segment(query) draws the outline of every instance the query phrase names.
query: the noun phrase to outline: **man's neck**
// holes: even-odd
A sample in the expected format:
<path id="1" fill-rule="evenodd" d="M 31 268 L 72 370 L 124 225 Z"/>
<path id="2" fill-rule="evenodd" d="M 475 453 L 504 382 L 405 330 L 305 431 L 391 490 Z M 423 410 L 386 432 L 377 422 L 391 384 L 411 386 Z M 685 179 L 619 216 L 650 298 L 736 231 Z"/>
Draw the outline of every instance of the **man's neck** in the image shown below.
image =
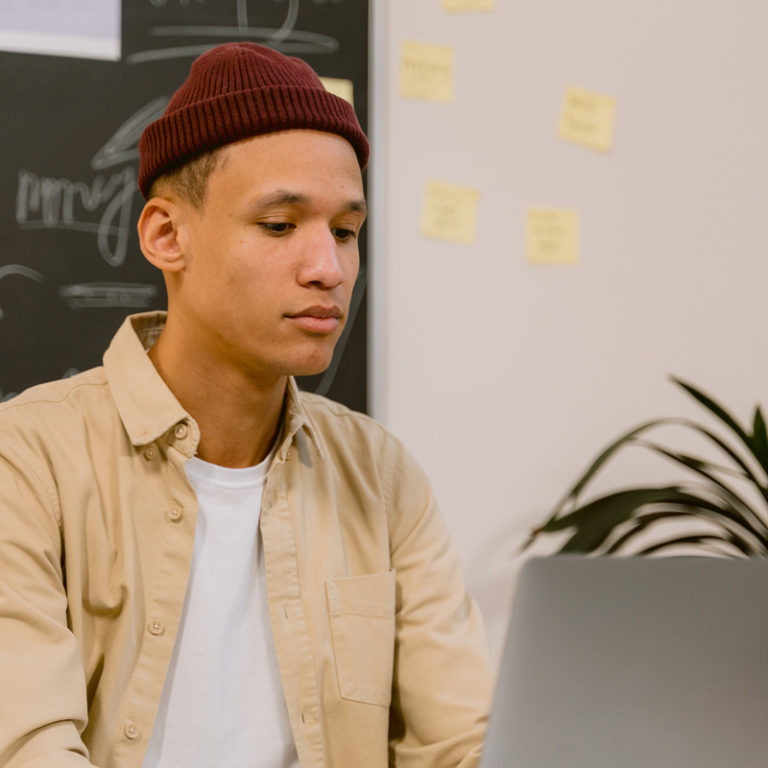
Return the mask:
<path id="1" fill-rule="evenodd" d="M 215 364 L 207 365 L 199 357 L 192 362 L 189 355 L 179 354 L 172 345 L 164 343 L 163 334 L 149 351 L 149 356 L 158 372 L 181 405 L 197 422 L 201 435 L 196 455 L 202 460 L 225 467 L 239 468 L 256 465 L 267 456 L 274 442 L 280 422 L 287 384 L 286 377 L 278 377 L 272 382 L 257 385 L 238 372 L 224 371 Z"/>

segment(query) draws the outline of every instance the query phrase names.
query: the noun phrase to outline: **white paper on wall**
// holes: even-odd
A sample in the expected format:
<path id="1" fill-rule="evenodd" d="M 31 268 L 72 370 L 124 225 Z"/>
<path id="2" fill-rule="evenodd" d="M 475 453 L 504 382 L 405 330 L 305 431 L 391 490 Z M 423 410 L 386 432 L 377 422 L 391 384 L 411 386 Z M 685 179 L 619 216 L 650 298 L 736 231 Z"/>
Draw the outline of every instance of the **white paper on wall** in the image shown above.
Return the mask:
<path id="1" fill-rule="evenodd" d="M 0 6 L 0 50 L 15 52 L 112 60 L 120 60 L 120 32 L 121 0 L 5 0 Z"/>

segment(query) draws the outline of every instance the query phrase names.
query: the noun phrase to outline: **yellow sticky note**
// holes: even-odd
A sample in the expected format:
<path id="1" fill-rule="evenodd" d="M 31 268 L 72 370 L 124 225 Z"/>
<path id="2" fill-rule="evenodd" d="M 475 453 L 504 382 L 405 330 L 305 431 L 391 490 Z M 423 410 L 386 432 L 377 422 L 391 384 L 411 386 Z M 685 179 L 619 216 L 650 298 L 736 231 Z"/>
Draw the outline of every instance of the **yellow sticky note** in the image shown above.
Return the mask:
<path id="1" fill-rule="evenodd" d="M 446 103 L 454 101 L 454 52 L 451 47 L 407 41 L 401 44 L 400 73 L 400 93 L 404 98 L 421 99 Z"/>
<path id="2" fill-rule="evenodd" d="M 464 243 L 472 243 L 475 239 L 479 191 L 473 188 L 436 181 L 429 181 L 426 188 L 422 218 L 422 232 L 429 237 Z"/>
<path id="3" fill-rule="evenodd" d="M 442 0 L 442 7 L 445 12 L 460 12 L 483 11 L 496 10 L 496 4 L 495 0 Z"/>
<path id="4" fill-rule="evenodd" d="M 565 92 L 559 126 L 559 137 L 599 150 L 607 152 L 612 148 L 616 107 L 615 98 L 576 87 L 568 87 Z"/>
<path id="5" fill-rule="evenodd" d="M 319 77 L 327 91 L 345 100 L 354 106 L 353 91 L 353 82 L 347 79 L 337 78 Z"/>
<path id="6" fill-rule="evenodd" d="M 570 209 L 540 208 L 529 208 L 526 213 L 526 251 L 528 260 L 535 263 L 549 263 L 578 264 L 578 220 L 577 211 Z"/>

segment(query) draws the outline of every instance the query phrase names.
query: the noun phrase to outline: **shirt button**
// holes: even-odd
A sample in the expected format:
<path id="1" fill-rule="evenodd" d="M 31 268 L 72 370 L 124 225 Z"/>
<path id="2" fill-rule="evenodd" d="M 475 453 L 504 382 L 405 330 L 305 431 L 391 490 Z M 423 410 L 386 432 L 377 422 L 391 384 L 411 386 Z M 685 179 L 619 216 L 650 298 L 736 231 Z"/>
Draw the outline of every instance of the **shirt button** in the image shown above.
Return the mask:
<path id="1" fill-rule="evenodd" d="M 174 434 L 177 439 L 182 441 L 187 435 L 188 429 L 185 423 L 180 423 L 175 426 L 174 430 Z"/>
<path id="2" fill-rule="evenodd" d="M 301 712 L 301 720 L 303 725 L 309 726 L 315 723 L 315 717 L 311 711 L 305 710 Z"/>
<path id="3" fill-rule="evenodd" d="M 164 626 L 159 620 L 154 620 L 148 624 L 148 628 L 149 632 L 153 635 L 158 636 L 164 633 Z"/>
<path id="4" fill-rule="evenodd" d="M 168 511 L 168 515 L 169 519 L 173 522 L 177 522 L 181 520 L 183 513 L 181 507 L 177 506 L 172 506 Z"/>
<path id="5" fill-rule="evenodd" d="M 139 728 L 135 724 L 128 722 L 124 727 L 124 734 L 127 739 L 132 740 L 136 739 L 140 734 Z"/>
<path id="6" fill-rule="evenodd" d="M 150 445 L 145 449 L 144 454 L 145 459 L 149 461 L 153 460 L 157 457 L 158 453 L 158 449 L 154 445 Z"/>

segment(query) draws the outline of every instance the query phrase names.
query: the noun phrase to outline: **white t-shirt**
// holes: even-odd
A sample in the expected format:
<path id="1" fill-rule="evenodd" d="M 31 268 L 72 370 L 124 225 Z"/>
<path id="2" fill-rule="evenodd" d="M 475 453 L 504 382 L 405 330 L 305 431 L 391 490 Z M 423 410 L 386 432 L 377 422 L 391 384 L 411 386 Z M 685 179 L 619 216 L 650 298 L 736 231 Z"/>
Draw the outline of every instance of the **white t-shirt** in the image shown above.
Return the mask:
<path id="1" fill-rule="evenodd" d="M 265 573 L 259 523 L 263 488 L 271 456 L 259 465 L 243 469 L 224 468 L 195 458 L 188 461 L 185 469 L 198 497 L 198 516 L 190 577 L 180 626 L 159 706 L 157 718 L 143 764 L 144 768 L 263 768 L 299 768 L 287 713 L 268 614 Z"/>

